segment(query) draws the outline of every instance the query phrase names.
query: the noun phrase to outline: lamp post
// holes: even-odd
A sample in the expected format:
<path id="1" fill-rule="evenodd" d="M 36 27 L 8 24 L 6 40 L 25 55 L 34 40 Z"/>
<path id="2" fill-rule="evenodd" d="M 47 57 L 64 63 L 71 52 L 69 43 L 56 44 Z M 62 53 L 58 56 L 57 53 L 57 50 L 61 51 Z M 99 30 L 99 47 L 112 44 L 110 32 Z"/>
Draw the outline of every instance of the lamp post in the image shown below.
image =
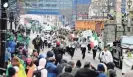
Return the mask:
<path id="1" fill-rule="evenodd" d="M 12 24 L 14 23 L 12 23 L 14 20 L 14 13 L 12 12 L 10 12 L 9 23 L 10 21 L 10 28 L 12 31 Z"/>
<path id="2" fill-rule="evenodd" d="M 1 0 L 1 13 L 0 26 L 1 24 L 0 29 L 0 74 L 3 74 L 5 71 L 4 66 L 5 68 L 5 58 L 6 44 L 6 36 L 7 22 L 7 17 L 6 10 L 8 7 L 8 2 L 7 4 L 8 0 Z"/>
<path id="3" fill-rule="evenodd" d="M 104 19 L 105 10 L 103 8 L 103 21 Z"/>
<path id="4" fill-rule="evenodd" d="M 129 10 L 132 4 L 132 1 L 130 0 L 127 1 L 128 8 Z"/>
<path id="5" fill-rule="evenodd" d="M 130 25 L 131 27 L 130 18 L 130 11 L 127 17 L 128 17 L 128 27 L 127 28 L 129 33 L 130 31 Z M 128 9 L 129 10 L 130 9 L 132 5 L 132 1 L 130 0 L 127 1 Z"/>

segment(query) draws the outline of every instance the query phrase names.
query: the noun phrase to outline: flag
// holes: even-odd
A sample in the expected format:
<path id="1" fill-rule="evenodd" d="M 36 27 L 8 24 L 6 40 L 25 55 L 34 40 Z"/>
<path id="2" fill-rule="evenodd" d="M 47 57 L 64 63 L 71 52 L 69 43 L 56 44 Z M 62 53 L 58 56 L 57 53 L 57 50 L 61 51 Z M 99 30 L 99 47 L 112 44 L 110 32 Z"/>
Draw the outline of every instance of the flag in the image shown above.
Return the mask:
<path id="1" fill-rule="evenodd" d="M 93 35 L 94 39 L 98 41 L 98 37 L 96 32 L 94 32 Z"/>

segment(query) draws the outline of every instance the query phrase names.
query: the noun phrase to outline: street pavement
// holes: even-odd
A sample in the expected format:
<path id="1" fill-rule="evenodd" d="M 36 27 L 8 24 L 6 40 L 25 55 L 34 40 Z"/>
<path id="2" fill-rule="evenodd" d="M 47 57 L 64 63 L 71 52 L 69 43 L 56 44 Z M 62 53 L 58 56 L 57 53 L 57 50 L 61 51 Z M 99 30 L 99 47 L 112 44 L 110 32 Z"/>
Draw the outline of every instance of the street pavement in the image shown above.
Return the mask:
<path id="1" fill-rule="evenodd" d="M 97 68 L 97 65 L 100 63 L 98 57 L 99 53 L 97 51 L 97 56 L 95 60 L 93 60 L 93 57 L 91 56 L 93 56 L 91 51 L 91 53 L 87 53 L 86 51 L 86 56 L 84 60 L 82 60 L 82 54 L 80 49 L 76 49 L 74 56 L 71 60 L 71 56 L 70 58 L 69 54 L 66 53 L 63 57 L 65 59 L 69 61 L 74 61 L 76 63 L 77 60 L 81 60 L 82 64 L 83 67 L 85 61 L 87 61 L 91 62 L 91 64 Z M 118 68 L 115 68 L 117 75 L 117 77 L 123 77 L 122 74 L 122 70 Z M 48 50 L 49 52 L 51 50 L 51 48 L 44 47 L 46 48 L 39 53 L 42 54 L 46 54 Z M 34 48 L 32 44 L 33 43 L 30 43 L 29 48 L 29 56 L 32 52 L 32 51 Z M 31 42 L 33 38 L 35 38 L 37 34 L 31 34 L 30 38 L 31 36 Z"/>

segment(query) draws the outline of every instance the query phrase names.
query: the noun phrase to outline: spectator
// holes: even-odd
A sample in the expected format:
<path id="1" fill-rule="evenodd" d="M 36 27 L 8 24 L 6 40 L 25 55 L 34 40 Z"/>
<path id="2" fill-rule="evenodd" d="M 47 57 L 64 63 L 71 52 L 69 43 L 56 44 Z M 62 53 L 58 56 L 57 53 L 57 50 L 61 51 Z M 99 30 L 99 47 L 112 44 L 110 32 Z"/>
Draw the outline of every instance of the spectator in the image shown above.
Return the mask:
<path id="1" fill-rule="evenodd" d="M 69 65 L 65 67 L 65 72 L 60 74 L 58 77 L 75 77 L 71 74 L 72 70 L 72 67 Z"/>
<path id="2" fill-rule="evenodd" d="M 39 64 L 38 55 L 39 57 L 37 50 L 33 50 L 32 56 L 31 57 L 35 65 L 38 66 Z"/>
<path id="3" fill-rule="evenodd" d="M 73 61 L 69 61 L 68 64 L 73 68 L 75 68 L 75 63 Z"/>
<path id="4" fill-rule="evenodd" d="M 97 77 L 98 76 L 98 72 L 97 72 L 94 70 L 90 69 L 90 67 L 95 68 L 89 63 L 91 62 L 85 62 L 84 68 L 82 68 L 79 70 L 77 72 L 75 76 L 76 77 Z"/>
<path id="5" fill-rule="evenodd" d="M 16 70 L 14 69 L 16 68 L 10 67 L 8 69 L 8 76 L 5 77 L 15 77 Z"/>
<path id="6" fill-rule="evenodd" d="M 54 53 L 52 51 L 48 51 L 47 54 L 46 60 L 48 61 L 49 58 L 54 56 Z"/>
<path id="7" fill-rule="evenodd" d="M 48 74 L 47 76 L 48 72 L 45 68 L 44 68 L 46 64 L 46 59 L 42 58 L 39 60 L 39 67 L 38 65 L 37 70 L 41 70 L 41 77 L 48 77 Z"/>
<path id="8" fill-rule="evenodd" d="M 66 65 L 67 67 L 67 61 L 63 59 L 59 62 L 59 65 L 57 67 L 57 75 L 61 74 L 63 71 L 63 69 Z"/>
<path id="9" fill-rule="evenodd" d="M 32 77 L 34 71 L 36 67 L 36 66 L 33 62 L 31 58 L 27 58 L 26 63 L 26 69 L 27 77 Z"/>
<path id="10" fill-rule="evenodd" d="M 7 61 L 11 60 L 11 52 L 10 54 L 11 48 L 7 48 L 5 54 L 5 62 L 9 62 Z"/>
<path id="11" fill-rule="evenodd" d="M 7 47 L 11 48 L 11 51 L 10 51 L 12 58 L 14 56 L 16 45 L 17 45 L 15 41 L 14 40 L 10 40 L 9 42 L 9 46 Z"/>
<path id="12" fill-rule="evenodd" d="M 57 65 L 56 67 L 55 62 L 56 60 L 52 57 L 50 58 L 49 59 L 49 60 L 46 66 L 46 68 L 48 72 L 48 77 L 57 77 Z"/>
<path id="13" fill-rule="evenodd" d="M 108 74 L 108 70 L 106 65 L 103 63 L 98 63 L 103 65 L 105 69 L 105 73 Z"/>
<path id="14" fill-rule="evenodd" d="M 82 65 L 80 60 L 78 60 L 76 64 L 76 67 L 72 70 L 72 74 L 75 76 L 77 72 L 81 67 Z"/>
<path id="15" fill-rule="evenodd" d="M 97 69 L 99 73 L 100 74 L 96 77 L 107 77 L 107 75 L 105 73 L 105 69 L 103 64 L 98 64 Z"/>
<path id="16" fill-rule="evenodd" d="M 113 62 L 109 62 L 107 65 L 108 71 L 108 77 L 117 77 L 116 72 L 116 70 L 114 70 L 115 64 Z"/>
<path id="17" fill-rule="evenodd" d="M 107 47 L 104 47 L 104 51 L 100 53 L 100 57 L 101 61 L 107 65 L 109 62 L 113 62 L 113 58 L 111 53 L 112 52 L 108 51 Z"/>
<path id="18" fill-rule="evenodd" d="M 20 71 L 19 67 L 15 66 L 12 68 L 14 68 L 16 72 L 15 73 L 15 77 L 20 77 L 18 75 L 19 69 Z"/>
<path id="19" fill-rule="evenodd" d="M 26 77 L 25 68 L 24 67 L 20 62 L 19 58 L 15 57 L 13 57 L 12 61 L 11 59 L 11 64 L 7 67 L 6 76 L 10 75 L 9 74 L 8 72 L 8 68 L 16 66 L 18 66 L 20 70 L 18 72 L 18 76 L 21 77 Z"/>
<path id="20" fill-rule="evenodd" d="M 63 48 L 60 47 L 60 43 L 58 42 L 57 41 L 56 46 L 53 50 L 55 55 L 56 63 L 55 62 L 56 66 L 61 60 L 63 56 L 64 52 Z"/>

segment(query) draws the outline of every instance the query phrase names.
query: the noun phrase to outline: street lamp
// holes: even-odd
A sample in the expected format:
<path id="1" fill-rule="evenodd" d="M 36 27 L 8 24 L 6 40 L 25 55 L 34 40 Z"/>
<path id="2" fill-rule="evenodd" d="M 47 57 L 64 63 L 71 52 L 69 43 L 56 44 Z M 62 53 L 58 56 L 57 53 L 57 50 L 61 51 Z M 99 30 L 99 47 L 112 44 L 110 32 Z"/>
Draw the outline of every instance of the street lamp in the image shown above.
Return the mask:
<path id="1" fill-rule="evenodd" d="M 130 32 L 130 24 L 131 26 L 130 19 L 130 13 L 129 11 L 128 18 L 128 28 L 127 26 L 128 32 Z M 132 1 L 130 0 L 127 1 L 128 9 L 130 9 L 132 5 Z"/>
<path id="2" fill-rule="evenodd" d="M 8 6 L 9 6 L 7 2 L 6 1 L 3 5 L 4 8 L 8 8 Z"/>
<path id="3" fill-rule="evenodd" d="M 0 26 L 1 24 L 0 31 L 0 39 L 1 37 L 0 42 L 0 63 L 1 61 L 0 66 L 0 74 L 4 73 L 6 71 L 2 68 L 5 68 L 5 58 L 6 44 L 6 36 L 7 22 L 7 16 L 6 11 L 8 7 L 8 0 L 1 0 L 1 13 Z"/>
<path id="4" fill-rule="evenodd" d="M 132 1 L 130 0 L 128 0 L 127 3 L 129 10 L 131 6 L 132 5 Z"/>
<path id="5" fill-rule="evenodd" d="M 105 9 L 103 9 L 103 21 L 104 19 Z"/>

